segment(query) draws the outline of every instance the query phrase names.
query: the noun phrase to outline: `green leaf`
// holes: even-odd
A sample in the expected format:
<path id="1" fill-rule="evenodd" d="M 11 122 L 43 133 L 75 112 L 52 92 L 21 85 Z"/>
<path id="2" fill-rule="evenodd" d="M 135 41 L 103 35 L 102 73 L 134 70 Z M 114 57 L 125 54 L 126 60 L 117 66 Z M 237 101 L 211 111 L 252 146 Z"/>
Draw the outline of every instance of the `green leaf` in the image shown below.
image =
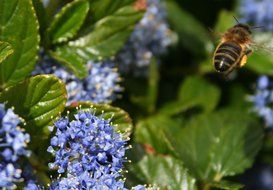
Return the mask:
<path id="1" fill-rule="evenodd" d="M 241 184 L 239 184 L 227 181 L 222 180 L 219 182 L 214 182 L 208 183 L 209 186 L 214 188 L 226 190 L 238 190 L 243 188 L 243 185 Z"/>
<path id="2" fill-rule="evenodd" d="M 244 86 L 236 84 L 235 84 L 230 87 L 228 92 L 226 92 L 226 94 L 228 97 L 228 99 L 226 99 L 226 103 L 228 107 L 234 109 L 239 110 L 237 109 L 248 111 L 252 109 L 253 107 L 253 103 L 249 101 L 247 101 L 248 92 L 247 91 L 244 87 Z"/>
<path id="3" fill-rule="evenodd" d="M 66 113 L 67 111 L 71 114 L 75 114 L 78 110 L 79 109 L 83 111 L 86 110 L 93 110 L 95 115 L 100 116 L 101 116 L 105 119 L 111 119 L 111 123 L 116 127 L 116 130 L 121 132 L 124 136 L 125 137 L 129 137 L 131 133 L 133 128 L 132 121 L 128 113 L 121 109 L 117 107 L 114 107 L 110 105 L 106 104 L 94 104 L 90 102 L 78 102 L 71 105 L 66 108 Z"/>
<path id="4" fill-rule="evenodd" d="M 192 102 L 197 105 L 199 105 L 203 107 L 205 111 L 210 111 L 214 110 L 218 103 L 220 96 L 220 92 L 218 88 L 205 80 L 198 76 L 191 76 L 186 79 L 181 86 L 179 92 L 179 99 L 183 102 L 188 104 L 188 102 Z"/>
<path id="5" fill-rule="evenodd" d="M 135 0 L 124 0 L 120 1 L 106 0 L 89 0 L 90 4 L 90 11 L 92 15 L 92 19 L 91 22 L 93 22 L 93 23 L 103 18 L 112 14 L 117 10 L 122 7 L 132 4 Z"/>
<path id="6" fill-rule="evenodd" d="M 213 57 L 213 53 L 211 53 L 209 57 L 207 59 L 203 60 L 200 62 L 199 73 L 204 74 L 213 72 L 211 73 L 215 73 L 216 72 L 214 67 L 212 57 Z M 216 46 L 215 46 L 213 50 L 215 50 Z"/>
<path id="7" fill-rule="evenodd" d="M 31 0 L 0 0 L 0 8 L 0 41 L 8 42 L 13 47 L 14 53 L 6 59 L 0 64 L 0 84 L 2 88 L 6 88 L 5 87 L 23 80 L 34 68 L 35 63 L 37 59 L 38 50 L 39 46 L 39 26 Z"/>
<path id="8" fill-rule="evenodd" d="M 180 43 L 187 49 L 191 50 L 191 52 L 193 52 L 198 55 L 200 55 L 200 53 L 205 52 L 205 53 L 209 51 L 212 44 L 211 40 L 209 36 L 209 30 L 204 28 L 200 22 L 195 19 L 192 15 L 181 8 L 176 2 L 172 0 L 168 0 L 167 3 L 168 19 L 171 25 L 177 33 L 178 34 Z"/>
<path id="9" fill-rule="evenodd" d="M 226 32 L 226 30 L 232 27 L 236 24 L 237 24 L 236 21 L 233 16 L 234 16 L 234 13 L 230 12 L 231 11 L 222 10 L 219 15 L 218 18 L 215 28 L 215 31 L 221 33 Z"/>
<path id="10" fill-rule="evenodd" d="M 50 50 L 50 55 L 58 61 L 67 67 L 73 72 L 75 76 L 81 79 L 85 78 L 88 74 L 88 70 L 86 67 L 86 61 L 85 61 L 80 57 L 75 54 L 73 50 L 68 48 L 66 50 L 65 48 L 60 50 L 59 51 L 58 53 L 51 51 Z"/>
<path id="11" fill-rule="evenodd" d="M 13 53 L 13 50 L 10 44 L 6 42 L 1 42 L 0 40 L 0 63 Z"/>
<path id="12" fill-rule="evenodd" d="M 37 18 L 39 22 L 40 28 L 39 27 L 41 37 L 43 40 L 43 37 L 47 27 L 47 14 L 44 6 L 42 0 L 32 0 L 33 5 L 37 16 Z"/>
<path id="13" fill-rule="evenodd" d="M 48 34 L 49 38 L 54 44 L 57 43 L 65 42 L 74 37 L 75 36 L 82 25 L 87 15 L 89 9 L 89 5 L 88 1 L 84 0 L 76 0 L 78 1 L 73 1 L 62 8 L 54 18 L 52 23 L 48 29 Z"/>
<path id="14" fill-rule="evenodd" d="M 240 173 L 251 166 L 254 160 L 254 158 L 261 146 L 262 142 L 263 132 L 261 127 L 255 121 L 253 117 L 245 112 L 243 113 L 238 110 L 232 110 L 224 110 L 216 113 L 204 114 L 193 118 L 186 127 L 175 133 L 166 130 L 167 136 L 179 158 L 180 158 L 191 173 L 194 176 L 198 179 L 205 181 L 214 181 L 219 182 L 224 176 L 232 176 Z"/>
<path id="15" fill-rule="evenodd" d="M 179 92 L 179 96 L 177 101 L 169 103 L 166 105 L 161 109 L 161 113 L 169 114 L 170 115 L 179 113 L 191 108 L 198 106 L 202 108 L 205 112 L 210 112 L 214 110 L 218 103 L 220 98 L 220 90 L 215 86 L 206 81 L 200 77 L 198 76 L 191 76 L 185 79 L 185 80 L 180 87 Z"/>
<path id="16" fill-rule="evenodd" d="M 31 135 L 33 141 L 37 140 L 44 137 L 40 135 L 43 134 L 46 136 L 50 134 L 47 126 L 51 125 L 54 121 L 60 114 L 64 110 L 66 101 L 66 91 L 65 86 L 62 81 L 53 75 L 37 75 L 26 80 L 11 87 L 6 88 L 0 95 L 0 102 L 6 102 L 8 107 L 14 107 L 14 111 L 21 117 L 25 120 L 26 129 Z"/>
<path id="17" fill-rule="evenodd" d="M 90 60 L 98 60 L 108 58 L 115 55 L 117 51 L 123 47 L 124 43 L 130 35 L 134 28 L 134 25 L 139 21 L 142 16 L 142 13 L 131 6 L 125 6 L 116 11 L 115 13 L 102 19 L 95 23 L 93 31 L 86 35 L 74 41 L 70 41 L 67 45 L 57 47 L 54 53 L 60 57 L 69 57 L 65 54 L 70 53 L 74 57 L 78 57 L 87 61 Z"/>
<path id="18" fill-rule="evenodd" d="M 192 190 L 197 189 L 195 183 L 195 179 L 190 176 L 187 171 L 183 166 L 181 161 L 171 157 L 166 156 L 162 157 L 158 156 L 153 156 L 149 155 L 151 156 L 146 156 L 138 163 L 130 167 L 132 171 L 130 171 L 138 178 L 142 181 L 147 184 L 155 184 L 162 188 L 177 190 L 179 189 L 184 190 Z"/>
<path id="19" fill-rule="evenodd" d="M 254 52 L 250 57 L 249 55 L 248 63 L 247 61 L 246 67 L 250 69 L 259 74 L 264 74 L 271 75 L 272 77 L 273 73 L 273 56 L 266 53 L 256 53 Z"/>
<path id="20" fill-rule="evenodd" d="M 136 141 L 137 142 L 144 144 L 148 144 L 152 146 L 155 150 L 157 153 L 166 154 L 170 153 L 172 151 L 164 132 L 166 130 L 172 130 L 174 134 L 175 132 L 180 130 L 180 122 L 162 115 L 157 115 L 144 120 L 140 120 L 136 125 L 135 135 Z"/>

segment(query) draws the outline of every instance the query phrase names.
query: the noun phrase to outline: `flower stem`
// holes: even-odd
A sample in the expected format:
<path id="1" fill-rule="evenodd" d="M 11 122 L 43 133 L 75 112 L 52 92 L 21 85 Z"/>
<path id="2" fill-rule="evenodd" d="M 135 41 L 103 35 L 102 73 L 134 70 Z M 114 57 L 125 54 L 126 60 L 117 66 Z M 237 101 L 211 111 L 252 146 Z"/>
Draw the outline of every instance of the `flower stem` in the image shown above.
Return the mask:
<path id="1" fill-rule="evenodd" d="M 148 111 L 149 113 L 153 113 L 155 111 L 157 99 L 158 93 L 158 84 L 159 78 L 158 67 L 158 63 L 156 58 L 153 58 L 149 66 L 149 82 L 148 80 L 149 85 L 148 89 L 147 100 L 149 106 L 148 107 Z"/>

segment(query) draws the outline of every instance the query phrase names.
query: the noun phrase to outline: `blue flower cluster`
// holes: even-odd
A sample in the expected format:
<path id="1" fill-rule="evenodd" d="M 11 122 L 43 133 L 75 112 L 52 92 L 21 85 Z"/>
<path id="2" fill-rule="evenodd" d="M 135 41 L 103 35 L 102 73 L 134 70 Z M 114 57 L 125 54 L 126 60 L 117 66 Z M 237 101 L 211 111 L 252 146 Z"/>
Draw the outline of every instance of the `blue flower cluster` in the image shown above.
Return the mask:
<path id="1" fill-rule="evenodd" d="M 16 187 L 16 183 L 22 181 L 21 175 L 22 171 L 19 167 L 17 163 L 16 163 L 21 156 L 29 156 L 31 152 L 27 150 L 27 144 L 30 140 L 30 136 L 22 131 L 18 126 L 20 120 L 18 116 L 14 114 L 10 108 L 6 112 L 3 104 L 0 104 L 0 120 L 1 122 L 0 133 L 0 187 L 3 188 L 12 189 Z"/>
<path id="2" fill-rule="evenodd" d="M 89 61 L 86 66 L 88 69 L 88 76 L 82 80 L 78 78 L 69 72 L 63 67 L 57 64 L 51 59 L 44 55 L 43 61 L 38 65 L 33 73 L 34 75 L 39 74 L 53 74 L 60 78 L 66 84 L 66 88 L 68 93 L 68 104 L 77 101 L 90 101 L 96 103 L 109 103 L 114 100 L 118 97 L 118 93 L 122 91 L 122 89 L 119 83 L 121 79 L 117 70 L 114 66 L 112 62 L 108 60 L 101 62 L 96 63 Z"/>
<path id="3" fill-rule="evenodd" d="M 174 43 L 174 35 L 169 28 L 166 18 L 167 15 L 165 5 L 159 0 L 147 0 L 147 9 L 145 14 L 141 21 L 136 25 L 134 30 L 124 48 L 120 51 L 116 57 L 116 61 L 121 71 L 126 72 L 130 70 L 135 70 L 147 67 L 151 61 L 152 57 L 161 55 L 166 52 L 168 46 Z"/>
<path id="4" fill-rule="evenodd" d="M 26 183 L 28 184 L 24 187 L 24 190 L 39 190 L 42 189 L 38 186 L 37 185 L 34 181 L 30 180 Z"/>
<path id="5" fill-rule="evenodd" d="M 62 118 L 55 123 L 56 131 L 56 135 L 51 140 L 51 145 L 48 149 L 49 152 L 55 155 L 55 162 L 48 164 L 52 169 L 56 168 L 60 174 L 66 174 L 66 177 L 61 178 L 51 185 L 51 189 L 110 189 L 124 189 L 124 181 L 120 178 L 122 177 L 121 173 L 123 165 L 125 161 L 126 140 L 123 140 L 121 134 L 115 132 L 109 121 L 94 115 L 90 112 L 85 112 L 81 111 L 74 115 L 75 120 L 71 121 L 67 118 Z"/>
<path id="6" fill-rule="evenodd" d="M 271 0 L 241 0 L 240 6 L 241 22 L 247 23 L 252 25 L 255 26 L 262 26 L 262 29 L 271 31 L 272 29 L 273 31 L 273 16 L 272 12 L 273 8 L 273 1 Z"/>
<path id="7" fill-rule="evenodd" d="M 254 111 L 258 113 L 258 115 L 262 117 L 265 120 L 266 126 L 271 127 L 273 127 L 273 107 L 271 107 L 271 106 L 273 102 L 273 84 L 269 79 L 267 76 L 262 76 L 258 79 L 257 84 L 257 86 L 256 93 L 248 98 L 248 99 L 254 103 Z"/>

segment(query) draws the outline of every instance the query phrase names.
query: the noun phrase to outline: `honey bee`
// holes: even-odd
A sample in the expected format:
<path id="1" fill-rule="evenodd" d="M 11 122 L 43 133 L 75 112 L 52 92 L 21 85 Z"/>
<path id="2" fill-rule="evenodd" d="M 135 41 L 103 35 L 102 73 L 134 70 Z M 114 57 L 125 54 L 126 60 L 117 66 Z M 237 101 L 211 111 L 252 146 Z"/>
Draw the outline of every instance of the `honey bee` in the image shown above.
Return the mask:
<path id="1" fill-rule="evenodd" d="M 248 56 L 252 53 L 251 46 L 251 34 L 252 34 L 250 26 L 246 24 L 243 24 L 239 23 L 237 19 L 235 18 L 238 23 L 231 28 L 226 31 L 221 37 L 221 41 L 219 45 L 217 47 L 214 53 L 213 60 L 213 64 L 216 71 L 222 73 L 227 77 L 233 70 L 243 67 L 246 64 Z"/>

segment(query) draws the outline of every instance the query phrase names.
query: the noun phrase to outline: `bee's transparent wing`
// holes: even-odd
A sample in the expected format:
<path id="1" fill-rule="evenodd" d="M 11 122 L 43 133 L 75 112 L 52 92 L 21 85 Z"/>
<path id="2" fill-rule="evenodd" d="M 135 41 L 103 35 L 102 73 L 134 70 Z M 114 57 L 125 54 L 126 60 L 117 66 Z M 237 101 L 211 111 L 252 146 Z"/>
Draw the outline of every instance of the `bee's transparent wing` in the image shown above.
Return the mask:
<path id="1" fill-rule="evenodd" d="M 273 35 L 268 33 L 262 33 L 258 34 L 253 37 L 253 42 L 249 45 L 251 46 L 250 48 L 256 53 L 260 54 L 264 54 L 264 53 L 273 55 Z"/>
<path id="2" fill-rule="evenodd" d="M 273 56 L 273 45 L 271 46 L 267 45 L 267 44 L 251 43 L 251 51 L 252 49 L 255 53 L 262 54 L 266 54 L 264 53 L 268 54 L 272 54 Z"/>

